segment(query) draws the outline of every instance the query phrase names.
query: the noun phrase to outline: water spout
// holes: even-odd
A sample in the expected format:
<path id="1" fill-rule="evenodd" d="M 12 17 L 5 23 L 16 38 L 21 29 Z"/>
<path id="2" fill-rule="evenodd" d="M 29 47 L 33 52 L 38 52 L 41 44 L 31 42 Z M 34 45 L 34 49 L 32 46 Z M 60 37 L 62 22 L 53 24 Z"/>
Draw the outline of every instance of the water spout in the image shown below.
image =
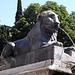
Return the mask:
<path id="1" fill-rule="evenodd" d="M 73 45 L 74 47 L 75 45 L 75 44 L 69 35 L 65 30 L 60 27 L 58 28 L 61 29 L 64 33 L 65 31 L 65 33 L 69 38 Z"/>

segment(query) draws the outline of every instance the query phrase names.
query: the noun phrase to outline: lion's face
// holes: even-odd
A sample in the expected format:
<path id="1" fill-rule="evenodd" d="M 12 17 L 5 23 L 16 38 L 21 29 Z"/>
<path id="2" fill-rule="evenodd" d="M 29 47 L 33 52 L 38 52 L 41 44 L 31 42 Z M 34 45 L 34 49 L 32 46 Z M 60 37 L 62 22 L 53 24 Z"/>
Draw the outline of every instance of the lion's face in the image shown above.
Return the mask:
<path id="1" fill-rule="evenodd" d="M 58 15 L 51 11 L 45 11 L 41 13 L 42 17 L 42 24 L 46 30 L 52 32 L 56 32 L 58 29 L 60 22 L 59 23 Z"/>

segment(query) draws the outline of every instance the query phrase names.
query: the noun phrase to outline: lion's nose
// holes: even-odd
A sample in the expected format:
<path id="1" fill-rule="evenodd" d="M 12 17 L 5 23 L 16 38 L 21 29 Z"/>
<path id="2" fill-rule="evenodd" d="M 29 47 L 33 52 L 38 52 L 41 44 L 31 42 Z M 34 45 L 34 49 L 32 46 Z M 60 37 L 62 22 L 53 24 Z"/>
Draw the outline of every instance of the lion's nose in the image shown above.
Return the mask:
<path id="1" fill-rule="evenodd" d="M 58 24 L 60 24 L 60 22 L 56 14 L 55 18 L 55 22 Z"/>
<path id="2" fill-rule="evenodd" d="M 58 18 L 56 18 L 55 21 L 57 24 L 60 24 L 60 22 Z"/>
<path id="3" fill-rule="evenodd" d="M 56 25 L 59 25 L 61 23 L 59 22 L 55 22 Z"/>

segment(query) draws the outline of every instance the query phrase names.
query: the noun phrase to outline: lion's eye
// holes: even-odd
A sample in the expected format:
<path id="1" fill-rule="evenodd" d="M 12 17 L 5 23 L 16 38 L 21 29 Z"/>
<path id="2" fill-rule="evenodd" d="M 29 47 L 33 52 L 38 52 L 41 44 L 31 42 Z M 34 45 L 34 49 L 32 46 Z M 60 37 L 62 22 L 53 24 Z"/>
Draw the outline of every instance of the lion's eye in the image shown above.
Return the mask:
<path id="1" fill-rule="evenodd" d="M 50 14 L 49 17 L 52 18 L 54 17 L 54 14 Z"/>

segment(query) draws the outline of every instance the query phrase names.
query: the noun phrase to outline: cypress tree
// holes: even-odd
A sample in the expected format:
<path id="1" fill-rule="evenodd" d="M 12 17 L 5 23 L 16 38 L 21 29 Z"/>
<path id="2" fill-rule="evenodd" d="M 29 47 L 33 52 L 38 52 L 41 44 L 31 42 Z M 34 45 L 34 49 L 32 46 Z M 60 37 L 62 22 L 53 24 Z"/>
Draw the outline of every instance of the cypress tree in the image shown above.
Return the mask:
<path id="1" fill-rule="evenodd" d="M 15 23 L 20 20 L 21 17 L 22 19 L 22 11 L 21 0 L 18 0 L 17 5 L 17 10 L 15 19 Z"/>

